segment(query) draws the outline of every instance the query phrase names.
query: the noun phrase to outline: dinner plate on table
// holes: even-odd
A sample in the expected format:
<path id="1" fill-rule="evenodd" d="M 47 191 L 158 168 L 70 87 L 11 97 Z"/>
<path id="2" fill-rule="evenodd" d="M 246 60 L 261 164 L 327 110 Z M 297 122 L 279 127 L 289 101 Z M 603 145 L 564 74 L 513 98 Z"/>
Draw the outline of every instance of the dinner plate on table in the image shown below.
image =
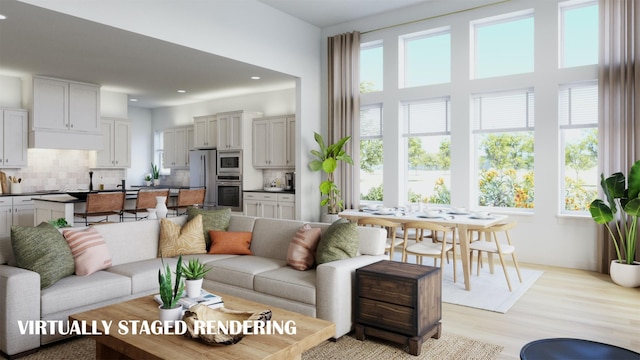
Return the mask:
<path id="1" fill-rule="evenodd" d="M 437 219 L 439 218 L 442 219 L 443 217 L 443 215 L 441 214 L 439 214 L 431 216 L 425 214 L 421 214 L 416 216 L 419 218 Z"/>
<path id="2" fill-rule="evenodd" d="M 485 220 L 490 220 L 497 219 L 493 216 L 485 217 L 469 216 L 470 219 Z"/>
<path id="3" fill-rule="evenodd" d="M 395 215 L 395 212 L 394 211 L 390 212 L 385 212 L 377 211 L 372 213 L 375 215 Z"/>

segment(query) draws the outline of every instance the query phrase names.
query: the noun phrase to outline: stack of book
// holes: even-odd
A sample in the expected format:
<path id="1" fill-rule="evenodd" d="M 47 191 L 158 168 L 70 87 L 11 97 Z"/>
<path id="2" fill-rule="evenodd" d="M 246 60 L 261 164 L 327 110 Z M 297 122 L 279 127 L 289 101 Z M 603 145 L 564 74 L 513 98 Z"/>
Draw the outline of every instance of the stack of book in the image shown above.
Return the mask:
<path id="1" fill-rule="evenodd" d="M 186 296 L 186 291 L 184 292 L 182 297 L 177 301 L 185 310 L 197 304 L 202 304 L 207 306 L 213 309 L 225 306 L 224 305 L 223 299 L 219 296 L 202 289 L 199 297 L 194 298 L 190 298 Z M 154 298 L 158 304 L 162 305 L 163 303 L 161 299 L 160 294 L 155 294 Z"/>

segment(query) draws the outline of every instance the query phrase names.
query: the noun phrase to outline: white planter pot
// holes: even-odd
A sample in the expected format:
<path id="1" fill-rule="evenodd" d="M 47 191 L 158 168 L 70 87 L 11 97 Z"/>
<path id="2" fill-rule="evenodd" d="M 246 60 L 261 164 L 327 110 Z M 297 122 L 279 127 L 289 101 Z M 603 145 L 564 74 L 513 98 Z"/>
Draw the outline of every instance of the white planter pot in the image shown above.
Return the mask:
<path id="1" fill-rule="evenodd" d="M 323 213 L 322 215 L 321 222 L 326 223 L 332 223 L 339 219 L 339 216 L 336 214 L 331 214 Z"/>
<path id="2" fill-rule="evenodd" d="M 632 288 L 640 286 L 640 262 L 636 262 L 632 265 L 620 263 L 616 260 L 612 260 L 610 267 L 610 275 L 613 282 L 619 285 L 624 287 L 628 287 Z"/>
<path id="3" fill-rule="evenodd" d="M 163 309 L 161 304 L 159 307 L 159 320 L 165 324 L 169 322 L 169 326 L 173 326 L 175 323 L 175 321 L 181 320 L 182 316 L 182 312 L 183 310 L 182 306 L 178 306 L 172 309 Z"/>
<path id="4" fill-rule="evenodd" d="M 188 280 L 185 280 L 186 287 L 187 297 L 192 298 L 196 298 L 200 296 L 203 280 L 204 279 L 190 280 L 186 279 Z"/>
<path id="5" fill-rule="evenodd" d="M 161 219 L 162 218 L 166 218 L 168 211 L 166 204 L 166 197 L 162 196 L 157 196 L 156 199 L 157 202 L 156 207 L 156 214 L 157 218 Z"/>
<path id="6" fill-rule="evenodd" d="M 160 185 L 160 179 L 153 179 L 153 185 L 155 186 Z"/>

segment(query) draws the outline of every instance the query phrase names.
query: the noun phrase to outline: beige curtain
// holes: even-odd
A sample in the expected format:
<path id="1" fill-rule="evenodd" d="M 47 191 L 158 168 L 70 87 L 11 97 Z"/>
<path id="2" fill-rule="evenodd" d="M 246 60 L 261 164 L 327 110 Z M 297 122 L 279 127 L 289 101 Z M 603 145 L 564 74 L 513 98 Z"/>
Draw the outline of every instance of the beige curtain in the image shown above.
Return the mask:
<path id="1" fill-rule="evenodd" d="M 637 123 L 640 119 L 640 68 L 636 61 L 640 54 L 640 3 L 636 3 L 637 0 L 600 0 L 600 57 L 599 61 L 600 141 L 600 168 L 606 177 L 612 173 L 620 171 L 627 174 L 632 164 L 640 158 L 640 128 Z M 600 263 L 600 272 L 608 273 L 610 263 L 616 256 L 611 240 L 605 229 L 601 227 L 602 231 L 598 234 L 601 246 Z"/>
<path id="2" fill-rule="evenodd" d="M 327 143 L 331 144 L 346 136 L 352 136 L 351 140 L 346 144 L 346 152 L 353 158 L 354 166 L 342 163 L 335 174 L 335 181 L 341 193 L 345 209 L 357 208 L 359 201 L 359 117 L 360 109 L 359 92 L 360 32 L 355 32 L 342 34 L 328 38 L 328 132 Z"/>

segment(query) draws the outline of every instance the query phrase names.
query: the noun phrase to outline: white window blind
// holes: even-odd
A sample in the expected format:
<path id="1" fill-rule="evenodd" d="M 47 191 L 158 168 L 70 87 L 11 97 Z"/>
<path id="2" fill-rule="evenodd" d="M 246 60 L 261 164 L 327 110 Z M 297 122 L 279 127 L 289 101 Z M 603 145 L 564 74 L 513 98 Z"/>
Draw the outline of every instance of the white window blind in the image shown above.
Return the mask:
<path id="1" fill-rule="evenodd" d="M 450 134 L 450 102 L 448 97 L 444 98 L 407 102 L 403 103 L 402 107 L 404 120 L 404 136 L 427 135 L 446 135 Z"/>
<path id="2" fill-rule="evenodd" d="M 515 93 L 513 92 L 484 94 L 473 96 L 472 100 L 473 112 L 473 127 L 474 133 L 499 130 L 505 131 L 532 130 L 535 124 L 534 107 L 534 93 L 528 90 Z"/>
<path id="3" fill-rule="evenodd" d="M 382 107 L 379 103 L 378 105 L 367 106 L 360 109 L 360 135 L 361 139 L 382 137 L 382 128 L 383 124 L 382 119 Z"/>
<path id="4" fill-rule="evenodd" d="M 584 126 L 593 126 L 598 124 L 598 90 L 597 85 L 593 84 L 579 86 L 572 86 L 561 88 L 559 96 L 559 123 L 561 128 L 572 128 Z"/>

